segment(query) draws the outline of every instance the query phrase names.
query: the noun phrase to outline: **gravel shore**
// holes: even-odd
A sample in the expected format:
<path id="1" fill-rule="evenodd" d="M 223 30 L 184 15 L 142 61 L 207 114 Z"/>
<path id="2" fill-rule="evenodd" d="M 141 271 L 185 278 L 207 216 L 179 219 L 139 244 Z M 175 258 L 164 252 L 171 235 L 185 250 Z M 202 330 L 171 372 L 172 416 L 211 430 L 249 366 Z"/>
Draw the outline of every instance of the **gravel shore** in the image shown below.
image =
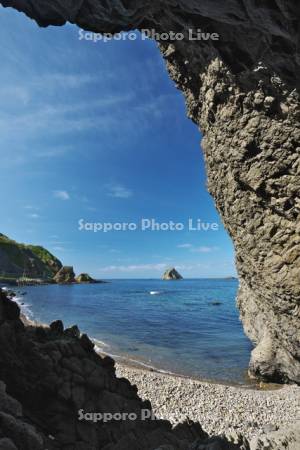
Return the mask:
<path id="1" fill-rule="evenodd" d="M 117 363 L 117 376 L 129 378 L 130 382 L 137 385 L 139 396 L 150 400 L 155 414 L 159 417 L 170 420 L 174 425 L 188 417 L 192 420 L 200 422 L 204 430 L 211 434 L 221 434 L 225 432 L 241 432 L 249 439 L 255 435 L 272 431 L 283 425 L 291 424 L 300 419 L 300 387 L 295 385 L 288 385 L 272 390 L 259 390 L 202 382 L 187 378 L 149 371 Z"/>

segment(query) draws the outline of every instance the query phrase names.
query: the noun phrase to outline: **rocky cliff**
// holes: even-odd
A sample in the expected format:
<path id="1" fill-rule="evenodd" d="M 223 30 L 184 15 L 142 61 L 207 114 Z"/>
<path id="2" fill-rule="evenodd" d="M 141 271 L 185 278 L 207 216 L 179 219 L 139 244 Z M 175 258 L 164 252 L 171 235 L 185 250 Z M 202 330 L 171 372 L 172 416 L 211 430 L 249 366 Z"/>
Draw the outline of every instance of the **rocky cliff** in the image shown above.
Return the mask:
<path id="1" fill-rule="evenodd" d="M 29 278 L 35 278 L 50 279 L 62 268 L 62 263 L 46 249 L 40 246 L 28 245 L 18 243 L 15 241 L 0 233 L 0 278 L 2 279 L 13 280 L 20 277 L 25 276 Z"/>
<path id="2" fill-rule="evenodd" d="M 189 40 L 161 42 L 160 48 L 166 62 L 170 75 L 185 95 L 189 117 L 199 126 L 204 135 L 202 145 L 206 162 L 209 190 L 234 243 L 240 283 L 238 305 L 245 330 L 256 346 L 250 362 L 250 374 L 272 380 L 300 382 L 299 307 L 300 300 L 299 181 L 300 164 L 299 145 L 299 26 L 299 3 L 292 0 L 241 0 L 176 0 L 128 0 L 109 2 L 105 0 L 73 0 L 67 3 L 61 0 L 47 1 L 1 0 L 2 4 L 23 11 L 42 25 L 62 25 L 68 21 L 86 29 L 98 32 L 111 32 L 139 28 L 154 28 L 157 32 L 182 31 L 187 34 L 190 28 L 219 33 L 220 40 Z"/>

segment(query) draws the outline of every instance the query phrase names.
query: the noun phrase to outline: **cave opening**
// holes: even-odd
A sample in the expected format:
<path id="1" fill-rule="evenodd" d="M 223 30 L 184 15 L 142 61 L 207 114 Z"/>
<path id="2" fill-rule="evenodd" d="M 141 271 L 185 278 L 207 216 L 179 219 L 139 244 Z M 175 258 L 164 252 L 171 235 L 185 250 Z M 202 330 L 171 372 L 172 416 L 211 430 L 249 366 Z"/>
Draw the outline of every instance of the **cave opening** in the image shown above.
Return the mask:
<path id="1" fill-rule="evenodd" d="M 77 28 L 68 25 L 61 29 L 54 28 L 40 29 L 32 23 L 13 12 L 10 20 L 20 20 L 19 27 L 11 22 L 10 29 L 19 29 L 9 44 L 20 48 L 17 72 L 22 78 L 16 79 L 15 73 L 10 73 L 11 78 L 19 87 L 15 100 L 18 105 L 18 114 L 15 120 L 16 130 L 24 130 L 21 143 L 15 133 L 15 157 L 5 162 L 9 168 L 11 164 L 30 165 L 33 172 L 30 176 L 41 188 L 34 194 L 35 202 L 26 217 L 30 231 L 20 239 L 26 241 L 36 233 L 38 222 L 43 213 L 39 210 L 41 202 L 47 202 L 47 193 L 52 192 L 51 209 L 54 215 L 48 217 L 49 225 L 44 232 L 52 236 L 63 235 L 50 240 L 50 250 L 69 264 L 77 264 L 81 271 L 91 272 L 94 277 L 109 278 L 139 278 L 158 277 L 170 265 L 176 265 L 186 278 L 229 279 L 217 287 L 206 286 L 205 307 L 213 309 L 219 307 L 218 322 L 211 321 L 207 336 L 213 330 L 215 341 L 209 339 L 206 344 L 210 346 L 218 339 L 217 327 L 228 334 L 228 345 L 233 345 L 232 357 L 227 366 L 228 377 L 243 380 L 251 347 L 242 330 L 234 304 L 237 286 L 232 245 L 222 225 L 212 200 L 207 191 L 204 161 L 199 147 L 200 135 L 194 124 L 187 119 L 183 97 L 175 88 L 167 73 L 162 59 L 153 41 L 143 40 L 103 43 L 100 49 L 89 39 L 85 41 Z M 128 235 L 95 242 L 95 236 L 81 236 L 73 225 L 81 217 L 90 222 L 99 220 L 98 198 L 101 198 L 101 215 L 112 201 L 116 201 L 116 210 L 110 208 L 108 214 L 116 221 L 138 221 L 140 215 L 152 217 L 164 224 L 170 222 L 187 224 L 196 222 L 206 225 L 188 230 L 185 235 L 171 234 L 158 240 L 156 235 Z M 200 339 L 195 330 L 188 332 L 188 315 L 198 310 L 193 301 L 185 304 L 186 312 L 181 312 L 180 318 L 186 324 L 175 333 L 182 338 L 182 342 L 174 341 L 174 346 L 178 347 L 190 339 Z M 220 363 L 220 355 L 224 350 L 225 342 L 209 356 L 210 350 L 203 348 L 203 357 L 209 360 L 209 370 L 214 371 Z M 120 352 L 129 353 L 146 337 L 142 333 L 131 343 L 132 335 Z M 28 178 L 19 179 L 20 187 L 30 199 L 33 193 L 27 188 Z M 173 370 L 177 351 L 168 344 L 164 350 L 173 353 L 168 370 Z M 146 341 L 149 361 L 158 342 Z M 139 249 L 134 255 L 128 254 L 128 242 Z M 196 375 L 199 368 L 187 362 L 186 366 Z M 190 355 L 190 360 L 197 357 L 196 343 Z M 59 218 L 61 228 L 52 222 L 54 216 Z M 93 272 L 96 263 L 101 268 L 98 273 Z M 40 231 L 40 239 L 47 242 L 44 233 Z M 13 54 L 8 44 L 6 57 Z M 76 208 L 69 207 L 72 200 L 76 201 Z M 95 246 L 101 253 L 101 260 L 95 252 Z M 75 252 L 69 242 L 79 246 Z M 39 299 L 35 297 L 35 305 L 39 309 Z M 211 224 L 218 226 L 213 232 L 210 228 Z M 152 323 L 148 333 L 155 332 Z M 152 252 L 154 247 L 159 247 L 160 252 Z M 231 304 L 224 307 L 223 299 Z M 243 368 L 237 375 L 239 363 Z M 112 339 L 108 332 L 107 340 Z M 77 180 L 82 181 L 74 187 Z M 138 197 L 134 205 L 133 198 Z"/>

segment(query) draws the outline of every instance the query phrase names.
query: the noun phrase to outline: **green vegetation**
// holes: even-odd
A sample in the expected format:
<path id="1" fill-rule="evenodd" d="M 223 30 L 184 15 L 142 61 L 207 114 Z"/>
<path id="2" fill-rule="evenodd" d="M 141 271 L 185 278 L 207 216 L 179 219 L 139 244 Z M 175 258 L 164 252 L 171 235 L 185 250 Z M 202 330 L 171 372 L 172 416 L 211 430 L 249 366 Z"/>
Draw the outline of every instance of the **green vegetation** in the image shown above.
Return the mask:
<path id="1" fill-rule="evenodd" d="M 17 242 L 0 233 L 0 281 L 5 282 L 13 281 L 23 276 L 30 278 L 40 278 L 44 280 L 52 279 L 55 274 L 59 271 L 62 266 L 61 262 L 47 250 L 40 246 L 28 245 Z"/>

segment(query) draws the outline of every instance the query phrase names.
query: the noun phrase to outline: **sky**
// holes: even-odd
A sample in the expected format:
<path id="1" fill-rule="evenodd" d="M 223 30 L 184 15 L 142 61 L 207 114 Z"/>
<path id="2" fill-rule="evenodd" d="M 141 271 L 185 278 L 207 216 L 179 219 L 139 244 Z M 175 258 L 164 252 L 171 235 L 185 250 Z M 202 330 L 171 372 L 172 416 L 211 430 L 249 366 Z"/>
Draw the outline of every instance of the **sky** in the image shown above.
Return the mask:
<path id="1" fill-rule="evenodd" d="M 164 63 L 154 42 L 137 36 L 136 40 L 104 41 L 93 42 L 74 25 L 41 29 L 32 21 L 10 9 L 0 7 L 1 68 L 0 77 L 0 154 L 1 158 L 0 199 L 2 206 L 0 231 L 19 242 L 43 245 L 66 265 L 73 265 L 76 272 L 88 272 L 96 278 L 159 278 L 165 269 L 174 266 L 187 278 L 232 276 L 236 274 L 233 247 L 207 190 L 204 162 L 200 145 L 201 135 L 195 124 L 187 119 L 183 95 L 169 78 Z M 102 223 L 118 229 L 118 223 L 136 225 L 136 230 L 123 229 L 103 232 Z M 146 227 L 151 219 L 155 220 L 155 228 L 142 230 L 142 219 Z M 198 219 L 205 225 L 196 231 L 189 228 L 189 218 L 194 229 Z M 173 231 L 170 222 L 183 224 L 183 229 Z M 162 223 L 170 224 L 163 230 Z"/>

